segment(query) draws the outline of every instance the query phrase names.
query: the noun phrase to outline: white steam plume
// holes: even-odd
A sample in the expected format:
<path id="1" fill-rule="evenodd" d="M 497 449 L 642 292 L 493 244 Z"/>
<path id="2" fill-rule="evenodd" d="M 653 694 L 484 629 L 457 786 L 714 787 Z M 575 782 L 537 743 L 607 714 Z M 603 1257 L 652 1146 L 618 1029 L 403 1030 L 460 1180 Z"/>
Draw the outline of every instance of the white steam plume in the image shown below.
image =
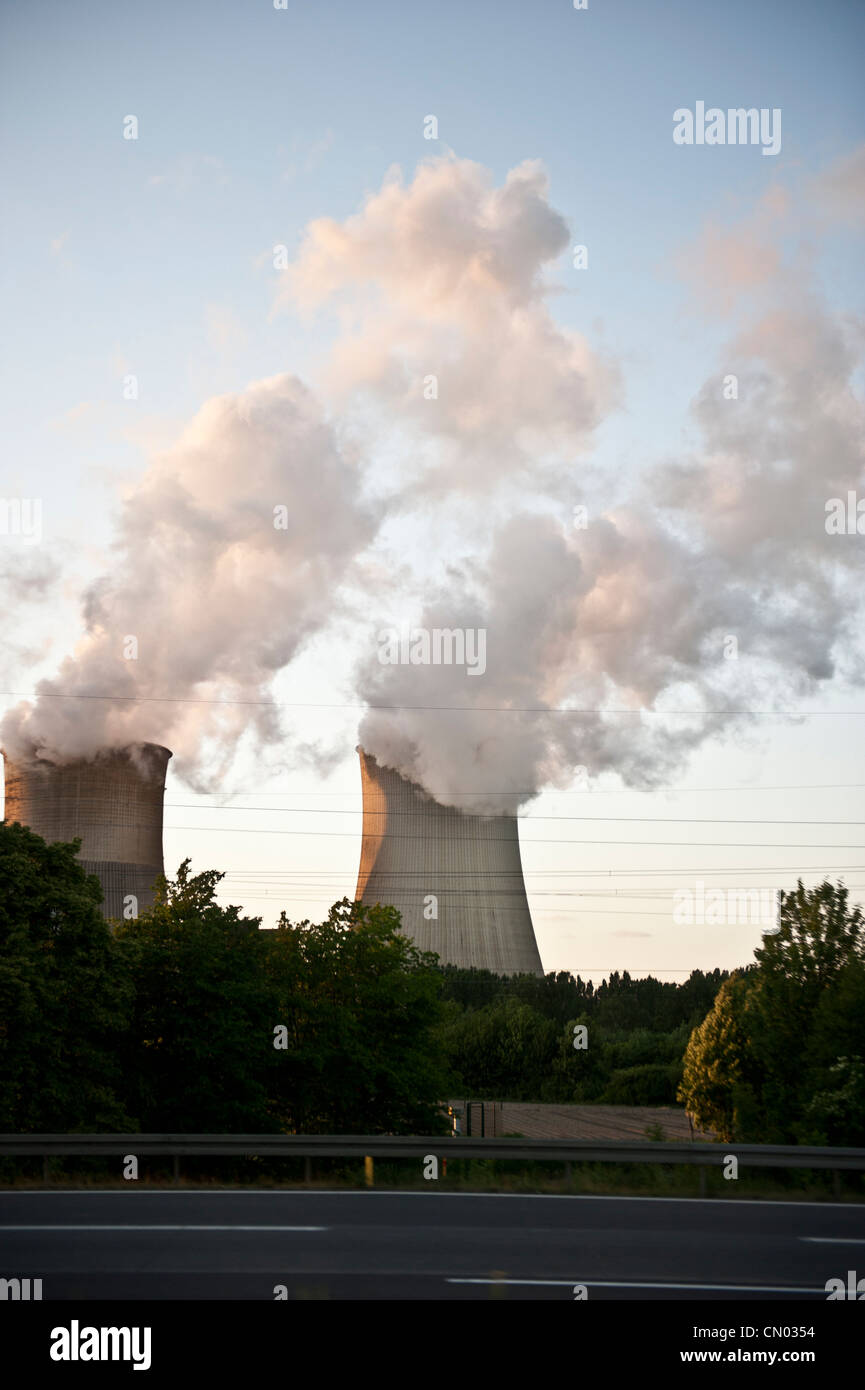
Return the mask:
<path id="1" fill-rule="evenodd" d="M 564 524 L 591 466 L 573 467 L 617 397 L 617 369 L 549 314 L 544 273 L 570 241 L 537 163 L 519 165 L 497 189 L 487 171 L 470 161 L 445 158 L 425 164 L 407 185 L 395 174 L 346 222 L 315 221 L 280 286 L 277 305 L 334 306 L 342 324 L 326 381 L 345 417 L 371 437 L 378 462 L 400 446 L 401 467 L 385 504 L 366 504 L 357 465 L 341 451 L 310 394 L 291 377 L 279 377 L 207 404 L 173 451 L 156 461 L 125 505 L 114 570 L 86 596 L 87 636 L 45 691 L 259 699 L 273 677 L 334 614 L 344 583 L 370 624 L 355 686 L 372 706 L 359 733 L 366 750 L 452 804 L 483 811 L 513 809 L 548 783 L 565 785 L 576 766 L 617 772 L 632 785 L 650 786 L 670 777 L 702 740 L 735 727 L 741 708 L 785 705 L 812 693 L 838 670 L 856 674 L 856 538 L 826 534 L 825 502 L 862 484 L 863 406 L 855 387 L 863 344 L 862 326 L 831 314 L 802 274 L 790 275 L 772 246 L 790 205 L 776 190 L 762 201 L 751 224 L 727 234 L 714 229 L 699 284 L 728 310 L 745 293 L 751 312 L 693 406 L 701 445 L 689 457 L 646 470 L 628 506 L 596 506 L 586 531 Z M 150 739 L 171 743 L 191 768 L 213 749 L 227 748 L 252 721 L 263 740 L 281 733 L 273 709 L 46 700 L 6 718 L 0 731 L 7 747 L 34 746 L 45 757 L 79 757 L 104 746 Z M 417 627 L 486 630 L 486 670 L 474 678 L 458 665 L 381 666 L 376 636 L 399 599 Z M 441 563 L 429 549 L 412 559 L 405 535 L 446 537 Z M 373 541 L 386 512 L 398 569 Z M 123 661 L 123 635 L 138 635 L 139 660 Z M 273 506 L 288 505 L 289 531 L 273 529 Z M 735 401 L 721 394 L 725 372 L 739 377 Z M 565 704 L 590 713 L 522 713 Z M 738 641 L 740 660 L 724 661 L 726 637 Z M 659 710 L 711 711 L 684 717 Z"/>
<path id="2" fill-rule="evenodd" d="M 472 161 L 451 156 L 424 163 L 406 186 L 395 169 L 359 213 L 340 224 L 328 218 L 311 222 L 296 262 L 284 275 L 276 307 L 336 305 L 343 327 L 330 361 L 327 384 L 345 404 L 355 395 L 372 399 L 412 432 L 413 454 L 404 460 L 404 481 L 415 501 L 423 489 L 445 494 L 455 490 L 483 492 L 509 476 L 538 478 L 540 467 L 585 451 L 595 427 L 617 399 L 618 373 L 578 334 L 557 326 L 547 307 L 543 270 L 569 247 L 568 226 L 548 201 L 548 181 L 541 164 L 530 160 L 511 170 L 500 188 L 494 186 L 490 172 Z"/>
<path id="3" fill-rule="evenodd" d="M 274 707 L 205 703 L 196 701 L 266 700 L 271 678 L 292 659 L 305 639 L 333 614 L 339 587 L 354 557 L 373 537 L 377 519 L 361 499 L 359 469 L 341 450 L 315 399 L 294 377 L 283 375 L 255 383 L 242 393 L 213 398 L 204 405 L 173 448 L 156 458 L 123 504 L 112 567 L 84 596 L 85 635 L 54 677 L 38 685 L 39 699 L 8 712 L 0 726 L 0 740 L 9 755 L 63 762 L 134 742 L 155 741 L 173 747 L 180 772 L 194 779 L 201 757 L 225 754 L 248 728 L 266 742 L 279 737 L 279 721 Z M 54 696 L 127 696 L 131 699 L 50 698 Z"/>
<path id="4" fill-rule="evenodd" d="M 747 227 L 732 232 L 724 255 L 722 234 L 713 231 L 714 260 L 725 267 L 724 287 L 701 282 L 703 291 L 724 288 L 727 300 L 746 290 L 757 312 L 730 343 L 721 367 L 693 404 L 702 448 L 683 462 L 648 470 L 631 507 L 621 508 L 576 533 L 547 516 L 511 515 L 461 575 L 443 584 L 431 600 L 422 582 L 416 587 L 413 626 L 487 630 L 486 672 L 472 678 L 464 665 L 381 665 L 372 628 L 358 686 L 370 704 L 404 707 L 369 710 L 359 733 L 364 749 L 446 801 L 473 810 L 512 809 L 546 783 L 566 783 L 576 765 L 595 773 L 614 769 L 632 786 L 655 785 L 679 770 L 693 747 L 740 722 L 743 708 L 791 706 L 837 674 L 862 675 L 856 628 L 862 607 L 855 578 L 861 540 L 826 533 L 826 502 L 862 485 L 865 412 L 855 382 L 862 361 L 863 325 L 831 314 L 801 274 L 794 280 L 774 254 L 751 255 L 762 248 L 789 207 L 784 197 L 774 192 Z M 540 470 L 535 475 L 534 505 L 552 509 L 560 497 Z M 597 713 L 540 715 L 499 710 L 569 705 Z M 738 374 L 738 397 L 723 396 L 722 385 L 728 372 Z M 708 712 L 691 718 L 655 713 L 673 708 Z M 728 637 L 737 642 L 739 661 L 723 659 Z M 610 713 L 610 706 L 647 711 L 646 715 Z M 513 795 L 485 800 L 488 789 Z"/>

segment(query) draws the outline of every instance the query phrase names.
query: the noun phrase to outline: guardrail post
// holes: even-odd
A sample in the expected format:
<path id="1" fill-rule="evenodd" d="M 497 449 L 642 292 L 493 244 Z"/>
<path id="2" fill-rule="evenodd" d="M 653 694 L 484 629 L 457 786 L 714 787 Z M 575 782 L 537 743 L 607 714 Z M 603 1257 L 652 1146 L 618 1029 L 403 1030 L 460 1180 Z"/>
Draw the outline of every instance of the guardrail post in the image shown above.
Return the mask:
<path id="1" fill-rule="evenodd" d="M 43 1181 L 46 1185 L 50 1183 L 50 1164 L 48 1155 L 43 1155 Z"/>
<path id="2" fill-rule="evenodd" d="M 179 1155 L 175 1153 L 173 1157 L 173 1181 L 175 1185 L 179 1185 L 180 1179 L 180 1159 Z"/>
<path id="3" fill-rule="evenodd" d="M 570 1189 L 572 1177 L 572 1164 L 571 1160 L 566 1160 L 564 1165 L 565 1169 L 565 1180 L 566 1184 Z"/>
<path id="4" fill-rule="evenodd" d="M 704 1165 L 699 1165 L 699 1194 L 702 1199 L 706 1196 L 706 1169 Z"/>
<path id="5" fill-rule="evenodd" d="M 367 1155 L 364 1160 L 365 1172 L 365 1182 L 367 1187 L 374 1187 L 374 1162 L 372 1156 Z"/>
<path id="6" fill-rule="evenodd" d="M 833 1184 L 833 1195 L 836 1200 L 841 1201 L 841 1190 L 840 1171 L 837 1169 L 832 1170 Z"/>
<path id="7" fill-rule="evenodd" d="M 311 1181 L 311 1158 L 307 1155 L 304 1160 L 304 1181 L 305 1185 L 310 1185 Z"/>

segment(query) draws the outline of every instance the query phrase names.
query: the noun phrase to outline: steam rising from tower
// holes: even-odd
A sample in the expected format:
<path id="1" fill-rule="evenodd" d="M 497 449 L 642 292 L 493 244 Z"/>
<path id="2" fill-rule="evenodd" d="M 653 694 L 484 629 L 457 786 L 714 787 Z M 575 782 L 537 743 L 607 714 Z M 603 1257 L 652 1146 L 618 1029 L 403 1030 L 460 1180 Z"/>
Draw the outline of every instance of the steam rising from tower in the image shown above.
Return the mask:
<path id="1" fill-rule="evenodd" d="M 5 759 L 5 820 L 24 824 L 49 842 L 67 842 L 80 837 L 79 861 L 87 872 L 98 876 L 104 893 L 103 914 L 112 919 L 137 914 L 153 904 L 153 883 L 163 872 L 162 831 L 164 786 L 170 750 L 146 742 L 117 750 L 105 750 L 92 760 L 55 764 Z M 134 914 L 129 912 L 129 897 L 136 899 Z"/>
<path id="2" fill-rule="evenodd" d="M 363 833 L 356 899 L 367 904 L 391 904 L 400 910 L 403 930 L 420 950 L 436 951 L 443 963 L 490 970 L 500 974 L 543 973 L 524 885 L 516 818 L 510 815 L 480 816 L 439 804 L 394 770 L 383 767 L 359 748 L 363 791 Z"/>
<path id="3" fill-rule="evenodd" d="M 276 680 L 319 639 L 327 678 L 349 683 L 365 708 L 358 739 L 379 764 L 475 818 L 517 809 L 547 788 L 608 774 L 643 790 L 669 784 L 707 741 L 738 737 L 758 713 L 795 706 L 835 680 L 863 679 L 861 547 L 832 528 L 826 507 L 862 492 L 864 427 L 861 326 L 825 301 L 818 279 L 777 252 L 796 233 L 797 216 L 783 189 L 771 188 L 742 224 L 722 234 L 713 225 L 690 256 L 700 291 L 735 292 L 736 329 L 693 402 L 694 445 L 637 456 L 621 471 L 593 436 L 621 399 L 621 368 L 601 345 L 558 323 L 548 301 L 572 234 L 552 204 L 543 166 L 526 160 L 497 184 L 489 169 L 451 154 L 423 162 L 410 181 L 391 169 L 380 188 L 342 220 L 314 218 L 275 289 L 274 311 L 330 313 L 341 326 L 314 394 L 288 372 L 206 401 L 171 447 L 155 454 L 124 498 L 112 556 L 82 594 L 82 636 L 32 694 L 0 717 L 0 744 L 16 764 L 35 748 L 43 761 L 58 765 L 155 739 L 172 744 L 176 773 L 199 791 L 227 780 L 234 759 L 254 752 L 332 770 L 337 746 L 288 734 Z M 377 634 L 384 625 L 487 632 L 482 680 L 458 664 L 383 663 Z M 23 674 L 44 655 L 21 619 L 22 603 L 43 598 L 52 568 L 16 556 L 0 628 L 12 617 L 22 634 L 0 644 L 10 690 L 32 684 Z M 862 160 L 834 172 L 823 194 L 856 204 Z M 445 934 L 444 896 L 436 933 Z"/>

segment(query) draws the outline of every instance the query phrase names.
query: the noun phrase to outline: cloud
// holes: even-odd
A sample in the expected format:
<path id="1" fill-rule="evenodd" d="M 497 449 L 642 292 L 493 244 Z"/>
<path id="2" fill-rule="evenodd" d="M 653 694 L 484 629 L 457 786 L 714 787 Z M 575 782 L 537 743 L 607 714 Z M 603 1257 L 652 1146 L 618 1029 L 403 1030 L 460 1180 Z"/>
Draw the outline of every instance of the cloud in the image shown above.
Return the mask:
<path id="1" fill-rule="evenodd" d="M 693 404 L 694 450 L 680 458 L 647 465 L 629 503 L 591 521 L 585 532 L 567 531 L 555 515 L 527 514 L 525 505 L 488 527 L 489 542 L 430 596 L 428 584 L 402 590 L 418 627 L 481 627 L 487 631 L 487 670 L 482 678 L 468 678 L 464 667 L 381 666 L 371 640 L 359 668 L 358 687 L 369 704 L 417 708 L 369 709 L 360 728 L 365 749 L 453 804 L 479 811 L 513 809 L 543 784 L 565 785 L 579 764 L 592 776 L 615 770 L 629 786 L 659 786 L 683 767 L 692 750 L 708 739 L 743 729 L 748 708 L 785 708 L 815 693 L 838 673 L 857 679 L 862 674 L 860 547 L 826 532 L 826 501 L 863 486 L 865 411 L 857 384 L 865 340 L 861 324 L 828 308 L 813 278 L 795 274 L 770 241 L 792 207 L 784 190 L 771 190 L 745 219 L 725 232 L 711 224 L 686 262 L 686 271 L 703 265 L 702 284 L 744 315 Z M 738 395 L 724 395 L 725 376 L 738 378 Z M 484 793 L 493 787 L 513 795 L 491 801 Z M 732 636 L 738 660 L 725 659 Z M 543 712 L 563 705 L 575 713 Z"/>
<path id="2" fill-rule="evenodd" d="M 371 705 L 397 705 L 399 709 L 369 709 L 360 726 L 360 742 L 380 761 L 435 792 L 440 801 L 484 813 L 516 809 L 543 785 L 567 786 L 577 765 L 593 776 L 611 770 L 636 787 L 656 786 L 682 765 L 692 748 L 733 718 L 718 714 L 693 719 L 644 717 L 642 712 L 669 707 L 724 709 L 733 705 L 723 687 L 719 641 L 711 651 L 710 634 L 730 623 L 733 597 L 719 589 L 717 567 L 693 554 L 659 523 L 625 509 L 574 534 L 551 516 L 516 515 L 496 529 L 488 556 L 474 562 L 472 576 L 457 574 L 418 610 L 417 627 L 485 629 L 487 670 L 477 679 L 457 665 L 381 665 L 372 631 L 358 674 L 358 690 Z"/>
<path id="3" fill-rule="evenodd" d="M 446 802 L 477 811 L 514 810 L 545 785 L 566 786 L 578 765 L 646 789 L 669 780 L 704 741 L 743 729 L 748 708 L 780 708 L 819 691 L 839 671 L 859 671 L 861 605 L 856 537 L 826 535 L 825 502 L 862 485 L 865 414 L 857 383 L 865 334 L 861 323 L 829 310 L 814 277 L 795 272 L 777 247 L 793 208 L 784 189 L 772 188 L 741 221 L 725 229 L 711 222 L 681 265 L 722 308 L 740 313 L 718 363 L 693 402 L 691 450 L 645 466 L 625 505 L 595 509 L 586 530 L 565 526 L 561 463 L 586 449 L 617 397 L 617 374 L 580 335 L 561 329 L 548 314 L 545 274 L 570 241 L 538 163 L 519 164 L 498 187 L 482 166 L 449 156 L 423 164 L 407 185 L 395 171 L 352 218 L 312 222 L 276 297 L 279 308 L 336 311 L 338 332 L 329 370 L 330 416 L 298 379 L 284 374 L 207 402 L 173 447 L 156 456 L 123 506 L 114 564 L 84 597 L 85 636 L 34 705 L 8 715 L 0 730 L 5 743 L 57 758 L 87 755 L 102 746 L 152 739 L 170 744 L 190 777 L 210 758 L 228 758 L 245 730 L 274 746 L 283 736 L 277 713 L 265 704 L 273 677 L 337 616 L 353 623 L 359 651 L 353 688 L 371 706 L 359 728 L 363 747 Z M 381 665 L 376 635 L 397 607 L 418 627 L 484 630 L 487 659 L 482 676 L 456 665 Z M 388 455 L 396 459 L 393 485 L 370 504 L 371 479 Z M 51 700 L 69 692 L 134 695 L 129 702 Z M 306 755 L 327 765 L 333 750 L 309 744 Z M 139 640 L 137 661 L 122 657 L 126 634 Z M 286 530 L 272 525 L 276 505 L 285 504 Z M 738 642 L 739 660 L 725 660 L 728 638 Z M 147 697 L 181 697 L 190 703 L 145 703 Z M 731 373 L 739 384 L 732 398 L 722 388 Z M 247 705 L 193 703 L 202 700 L 250 700 Z M 432 374 L 438 394 L 421 389 Z"/>
<path id="4" fill-rule="evenodd" d="M 814 194 L 826 216 L 838 222 L 846 222 L 865 227 L 865 142 L 850 153 L 837 159 L 829 168 L 815 179 L 812 186 Z"/>
<path id="5" fill-rule="evenodd" d="M 433 488 L 484 489 L 510 471 L 538 471 L 546 457 L 584 451 L 597 424 L 617 400 L 618 378 L 613 366 L 601 360 L 581 335 L 558 327 L 546 307 L 543 272 L 569 245 L 568 227 L 549 202 L 546 174 L 536 161 L 519 165 L 496 188 L 487 169 L 468 160 L 442 156 L 422 165 L 408 185 L 394 169 L 360 212 L 340 222 L 324 218 L 310 223 L 294 264 L 281 276 L 275 307 L 310 312 L 329 304 L 338 312 L 341 330 L 331 358 L 326 386 L 345 407 L 352 393 L 367 397 L 420 443 L 409 482 Z"/>
<path id="6" fill-rule="evenodd" d="M 203 755 L 227 758 L 246 729 L 265 742 L 279 738 L 279 718 L 274 708 L 193 703 L 197 700 L 267 700 L 271 679 L 338 607 L 338 590 L 355 554 L 369 544 L 377 519 L 361 500 L 357 462 L 341 449 L 315 398 L 296 378 L 285 375 L 254 383 L 245 392 L 209 399 L 172 448 L 155 458 L 123 504 L 111 568 L 85 592 L 82 604 L 85 635 L 54 677 L 39 683 L 40 698 L 8 713 L 0 726 L 1 743 L 12 753 L 61 761 L 92 754 L 100 747 L 152 740 L 172 745 L 181 771 L 194 776 Z M 109 693 L 130 700 L 52 699 L 52 695 L 103 695 Z M 127 638 L 137 641 L 137 658 L 126 658 Z M 274 526 L 276 507 L 284 507 L 285 528 Z"/>
<path id="7" fill-rule="evenodd" d="M 696 241 L 678 252 L 675 258 L 676 267 L 702 309 L 713 313 L 728 314 L 741 303 L 742 298 L 771 283 L 782 269 L 782 252 L 779 239 L 780 228 L 790 213 L 790 197 L 782 185 L 772 184 L 747 214 L 726 227 L 714 217 L 708 218 Z"/>
<path id="8" fill-rule="evenodd" d="M 39 608 L 56 600 L 62 569 L 57 559 L 43 548 L 17 546 L 7 549 L 0 534 L 0 584 L 5 602 L 0 611 L 0 683 L 6 688 L 45 656 L 45 643 L 21 637 L 31 630 L 31 621 L 26 611 L 28 607 Z"/>

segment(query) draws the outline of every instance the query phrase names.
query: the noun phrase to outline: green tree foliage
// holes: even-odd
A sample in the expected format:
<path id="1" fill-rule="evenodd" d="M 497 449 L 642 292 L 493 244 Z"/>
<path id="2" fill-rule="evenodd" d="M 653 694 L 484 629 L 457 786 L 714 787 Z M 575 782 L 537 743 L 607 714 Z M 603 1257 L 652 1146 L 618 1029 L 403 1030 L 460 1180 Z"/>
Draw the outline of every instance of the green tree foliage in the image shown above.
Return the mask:
<path id="1" fill-rule="evenodd" d="M 80 843 L 50 845 L 22 825 L 0 823 L 0 1131 L 58 1131 L 125 1130 L 134 1126 L 122 1096 L 122 1079 L 117 1058 L 120 1041 L 128 1025 L 132 990 L 119 967 L 115 945 L 100 910 L 101 889 L 97 878 L 86 875 L 75 856 Z"/>
<path id="2" fill-rule="evenodd" d="M 442 968 L 442 996 L 467 1009 L 479 1008 L 505 997 L 514 997 L 543 1016 L 563 1025 L 578 1016 L 584 1015 L 607 1030 L 629 1032 L 636 1028 L 648 1028 L 653 1032 L 668 1032 L 683 1024 L 692 1029 L 711 1008 L 720 985 L 728 976 L 728 972 L 717 970 L 711 972 L 693 971 L 687 981 L 680 984 L 659 981 L 651 977 L 635 980 L 625 971 L 621 976 L 616 971 L 595 990 L 594 985 L 564 971 L 540 977 L 532 975 L 498 976 L 486 970 L 466 969 L 448 965 Z"/>
<path id="3" fill-rule="evenodd" d="M 215 901 L 221 873 L 192 873 L 186 860 L 172 881 L 160 880 L 155 905 L 136 920 L 117 923 L 113 935 L 100 913 L 101 886 L 76 862 L 77 845 L 49 845 L 22 826 L 0 824 L 0 1129 L 13 1131 L 382 1132 L 444 1132 L 447 1122 L 438 1109 L 450 1089 L 433 1034 L 444 1013 L 436 957 L 421 955 L 400 931 L 395 909 L 338 903 L 323 924 L 281 922 L 275 931 L 261 931 L 259 921 Z M 285 1029 L 286 1048 L 274 1047 L 276 1028 Z"/>
<path id="4" fill-rule="evenodd" d="M 216 901 L 219 872 L 191 873 L 186 860 L 173 881 L 161 881 L 153 909 L 111 932 L 101 916 L 99 882 L 82 871 L 73 845 L 49 845 L 24 827 L 0 825 L 0 1127 L 11 1130 L 120 1130 L 356 1132 L 437 1132 L 445 1125 L 438 1106 L 450 1095 L 533 1101 L 657 1105 L 684 1102 L 698 1124 L 729 1140 L 865 1143 L 865 930 L 860 909 L 849 909 L 847 889 L 827 883 L 781 895 L 778 932 L 765 938 L 753 965 L 735 974 L 696 971 L 681 985 L 616 972 L 597 987 L 565 972 L 511 977 L 441 966 L 402 935 L 394 908 L 338 902 L 323 923 L 291 923 L 284 915 L 273 932 Z M 578 1026 L 588 1029 L 588 1048 L 573 1047 Z"/>
<path id="5" fill-rule="evenodd" d="M 749 1067 L 748 1040 L 742 1024 L 748 982 L 741 976 L 735 975 L 722 985 L 713 1007 L 705 1019 L 692 1033 L 685 1052 L 682 1079 L 678 1098 L 683 1101 L 698 1127 L 715 1132 L 720 1139 L 731 1140 L 735 1137 L 735 1115 L 734 1096 Z"/>
<path id="6" fill-rule="evenodd" d="M 806 1108 L 801 1131 L 807 1141 L 821 1144 L 862 1146 L 865 1142 L 865 1063 L 860 1056 L 853 1058 L 841 1056 L 827 1068 L 823 1080 L 823 1088 L 815 1093 Z"/>
<path id="7" fill-rule="evenodd" d="M 211 871 L 190 875 L 188 859 L 180 866 L 176 880 L 161 883 L 154 906 L 139 918 L 119 924 L 115 933 L 124 973 L 135 987 L 131 1024 L 122 1048 L 126 1092 L 145 1132 L 251 1132 L 272 1130 L 277 1127 L 268 1110 L 267 1077 L 272 1043 L 268 1028 L 264 934 L 259 931 L 259 919 L 243 919 L 237 907 L 222 908 L 213 897 L 222 874 Z"/>
<path id="8" fill-rule="evenodd" d="M 699 1124 L 716 1130 L 722 1138 L 758 1142 L 858 1143 L 862 1141 L 861 1068 L 865 1059 L 865 925 L 860 908 L 849 908 L 847 888 L 827 882 L 807 891 L 800 881 L 795 891 L 779 894 L 778 930 L 755 951 L 755 965 L 737 975 L 720 992 L 711 1012 L 691 1037 L 686 1052 L 680 1097 Z"/>
<path id="9" fill-rule="evenodd" d="M 604 1093 L 603 1099 L 605 1103 L 622 1105 L 655 1106 L 670 1104 L 681 1076 L 680 1064 L 659 1064 L 651 1063 L 613 1071 Z"/>
<path id="10" fill-rule="evenodd" d="M 451 1071 L 455 1088 L 462 1093 L 514 1100 L 536 1100 L 542 1097 L 543 1083 L 550 1075 L 559 1044 L 560 1032 L 556 1024 L 516 998 L 509 996 L 477 1009 L 461 1011 L 452 1008 L 445 1025 L 438 1030 L 437 1038 L 445 1063 Z"/>
<path id="11" fill-rule="evenodd" d="M 399 930 L 399 914 L 393 907 L 367 907 L 344 900 L 332 908 L 326 923 L 293 925 L 283 916 L 277 929 L 265 934 L 274 1023 L 288 1026 L 288 1049 L 274 1052 L 272 1084 L 280 1127 L 308 1133 L 440 1132 L 445 1126 L 438 1109 L 448 1090 L 447 1077 L 431 1031 L 442 1017 L 436 957 L 419 952 Z"/>
<path id="12" fill-rule="evenodd" d="M 692 1028 L 706 1015 L 727 973 L 695 971 L 684 984 L 663 983 L 651 977 L 640 980 L 616 973 L 598 987 L 566 972 L 537 976 L 499 977 L 489 972 L 445 966 L 442 971 L 442 993 L 450 1011 L 438 1034 L 443 1056 L 454 1077 L 455 1093 L 487 1098 L 572 1103 L 675 1104 L 683 1051 Z M 580 1023 L 588 1028 L 589 1046 L 579 1051 L 574 1048 L 574 1027 Z"/>

